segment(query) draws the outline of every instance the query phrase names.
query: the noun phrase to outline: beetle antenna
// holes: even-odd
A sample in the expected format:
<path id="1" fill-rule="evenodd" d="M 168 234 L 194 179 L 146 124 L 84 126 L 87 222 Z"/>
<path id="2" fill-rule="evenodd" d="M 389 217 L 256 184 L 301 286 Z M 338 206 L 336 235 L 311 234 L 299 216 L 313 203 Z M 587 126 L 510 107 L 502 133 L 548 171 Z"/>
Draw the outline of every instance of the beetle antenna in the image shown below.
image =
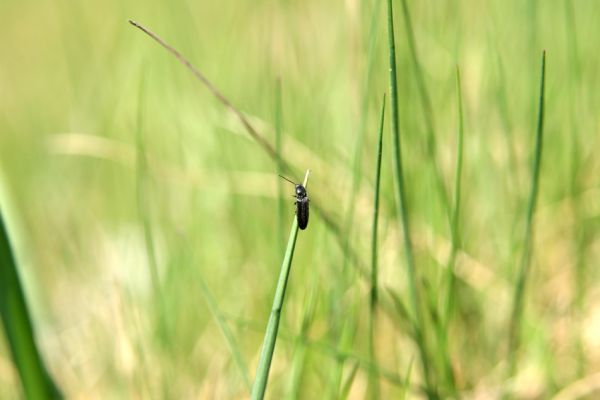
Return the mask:
<path id="1" fill-rule="evenodd" d="M 294 182 L 281 175 L 279 175 L 280 177 L 296 186 L 297 184 Z"/>

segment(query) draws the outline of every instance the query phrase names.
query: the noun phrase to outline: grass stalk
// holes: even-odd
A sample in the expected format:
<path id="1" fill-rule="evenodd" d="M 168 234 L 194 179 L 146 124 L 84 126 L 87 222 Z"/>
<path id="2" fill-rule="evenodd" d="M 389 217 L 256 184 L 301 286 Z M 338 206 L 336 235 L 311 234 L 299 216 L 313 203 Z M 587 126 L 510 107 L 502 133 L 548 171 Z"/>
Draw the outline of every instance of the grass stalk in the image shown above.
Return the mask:
<path id="1" fill-rule="evenodd" d="M 375 174 L 374 203 L 372 228 L 371 243 L 371 277 L 369 315 L 369 358 L 372 363 L 376 363 L 376 355 L 374 339 L 375 328 L 378 297 L 378 257 L 377 244 L 378 240 L 379 204 L 381 169 L 383 137 L 385 110 L 385 95 L 383 98 L 378 137 L 377 159 L 376 163 Z M 370 398 L 375 399 L 379 399 L 379 384 L 376 376 L 372 372 L 369 376 L 369 390 Z"/>
<path id="2" fill-rule="evenodd" d="M 16 259 L 12 250 L 6 227 L 1 212 L 0 215 L 0 314 L 13 360 L 20 377 L 25 397 L 29 399 L 43 399 L 62 398 L 62 396 L 46 370 L 35 341 L 33 326 L 27 306 L 24 293 L 19 276 Z"/>
<path id="3" fill-rule="evenodd" d="M 254 383 L 252 389 L 251 398 L 254 400 L 263 399 L 267 385 L 269 372 L 274 351 L 285 294 L 293 257 L 294 250 L 298 233 L 298 222 L 296 216 L 294 218 L 287 246 L 278 281 L 272 309 L 265 333 L 264 340 Z M 304 178 L 303 185 L 307 186 L 309 171 L 307 170 Z"/>
<path id="4" fill-rule="evenodd" d="M 546 54 L 544 50 L 542 55 L 541 76 L 539 102 L 539 110 L 537 124 L 533 165 L 531 179 L 531 187 L 526 217 L 526 221 L 524 237 L 524 245 L 520 267 L 513 298 L 513 305 L 509 329 L 509 376 L 514 376 L 517 360 L 517 354 L 520 342 L 520 332 L 523 315 L 525 293 L 527 281 L 531 267 L 531 261 L 533 250 L 533 217 L 535 213 L 536 206 L 539 188 L 539 180 L 543 141 L 544 117 L 545 89 L 545 74 Z"/>
<path id="5" fill-rule="evenodd" d="M 407 208 L 403 173 L 402 168 L 398 100 L 397 77 L 395 46 L 395 39 L 393 19 L 393 9 L 391 0 L 387 0 L 389 55 L 391 114 L 393 169 L 395 178 L 396 200 L 401 222 L 401 230 L 403 234 L 403 241 L 408 273 L 410 295 L 415 321 L 415 331 L 425 383 L 431 398 L 434 397 L 430 379 L 429 362 L 427 354 L 423 328 L 424 322 L 423 316 L 421 311 L 419 286 L 416 274 Z"/>

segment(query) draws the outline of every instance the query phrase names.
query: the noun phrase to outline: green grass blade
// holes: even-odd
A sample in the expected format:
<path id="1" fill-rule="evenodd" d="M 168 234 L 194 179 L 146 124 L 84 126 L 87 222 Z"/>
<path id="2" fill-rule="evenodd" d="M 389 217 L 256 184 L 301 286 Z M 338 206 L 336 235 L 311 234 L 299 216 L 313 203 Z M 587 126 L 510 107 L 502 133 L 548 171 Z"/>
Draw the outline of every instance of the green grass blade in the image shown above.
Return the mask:
<path id="1" fill-rule="evenodd" d="M 371 279 L 370 298 L 369 321 L 369 358 L 372 363 L 376 363 L 376 357 L 374 339 L 378 293 L 378 268 L 377 261 L 378 253 L 377 249 L 379 206 L 380 182 L 384 124 L 385 108 L 385 95 L 383 98 L 378 137 L 378 146 L 375 173 L 374 205 L 373 216 L 371 242 Z M 379 386 L 375 374 L 369 374 L 369 392 L 372 399 L 379 399 Z"/>
<path id="2" fill-rule="evenodd" d="M 533 248 L 533 217 L 535 213 L 536 206 L 539 188 L 539 180 L 543 141 L 544 117 L 545 89 L 545 73 L 546 55 L 544 50 L 542 55 L 541 76 L 539 103 L 539 110 L 537 124 L 535 144 L 535 149 L 531 180 L 531 188 L 527 210 L 523 252 L 521 262 L 519 273 L 516 284 L 513 300 L 513 307 L 510 321 L 509 334 L 509 376 L 514 375 L 517 359 L 517 355 L 520 339 L 520 331 L 522 320 L 526 285 L 529 274 Z"/>
<path id="3" fill-rule="evenodd" d="M 392 1 L 388 0 L 388 30 L 389 52 L 390 80 L 391 112 L 391 117 L 393 168 L 395 177 L 396 199 L 398 209 L 401 221 L 401 230 L 403 234 L 405 252 L 408 274 L 410 294 L 415 321 L 415 328 L 421 363 L 423 369 L 423 373 L 427 388 L 431 391 L 432 387 L 430 380 L 429 363 L 426 351 L 425 341 L 423 335 L 423 318 L 421 310 L 418 280 L 416 275 L 406 201 L 403 173 L 402 169 L 398 101 L 397 76 Z"/>
<path id="4" fill-rule="evenodd" d="M 47 372 L 35 342 L 33 327 L 26 303 L 23 289 L 20 282 L 15 256 L 12 251 L 6 227 L 1 212 L 0 215 L 0 314 L 8 342 L 15 365 L 21 379 L 25 397 L 29 399 L 40 399 L 63 398 Z"/>
<path id="5" fill-rule="evenodd" d="M 298 222 L 296 216 L 294 218 L 284 258 L 282 265 L 274 299 L 271 314 L 267 326 L 254 384 L 253 384 L 251 396 L 253 400 L 259 399 L 263 399 L 267 386 L 270 367 L 274 351 L 285 294 L 293 257 L 294 250 L 298 233 Z M 307 170 L 304 181 L 304 185 L 306 188 L 309 172 Z"/>

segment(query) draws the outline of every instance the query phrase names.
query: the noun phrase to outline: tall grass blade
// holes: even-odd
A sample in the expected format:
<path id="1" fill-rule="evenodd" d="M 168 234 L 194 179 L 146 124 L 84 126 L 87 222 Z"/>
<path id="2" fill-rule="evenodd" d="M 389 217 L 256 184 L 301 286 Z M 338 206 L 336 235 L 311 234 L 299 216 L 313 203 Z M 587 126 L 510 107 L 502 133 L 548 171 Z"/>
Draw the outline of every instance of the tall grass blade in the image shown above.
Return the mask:
<path id="1" fill-rule="evenodd" d="M 15 256 L 12 251 L 6 227 L 1 212 L 0 215 L 0 314 L 14 363 L 19 374 L 26 399 L 42 399 L 63 398 L 47 372 L 35 342 L 33 327 L 26 303 L 23 289 L 20 282 Z"/>
<path id="2" fill-rule="evenodd" d="M 293 257 L 298 231 L 298 222 L 296 216 L 294 218 L 287 246 L 278 281 L 272 309 L 265 333 L 264 340 L 256 375 L 252 390 L 251 396 L 253 400 L 259 399 L 263 399 L 267 386 L 270 367 L 274 351 L 285 294 Z M 309 171 L 307 171 L 303 182 L 305 188 L 307 185 Z"/>
<path id="3" fill-rule="evenodd" d="M 428 390 L 432 389 L 430 378 L 429 364 L 423 330 L 424 321 L 421 309 L 419 287 L 418 280 L 416 274 L 410 231 L 402 167 L 399 119 L 396 59 L 392 0 L 387 0 L 388 10 L 388 31 L 389 53 L 390 83 L 391 109 L 391 118 L 393 167 L 395 178 L 396 200 L 401 222 L 401 230 L 403 234 L 404 248 L 407 266 L 411 301 L 416 325 L 415 329 L 424 379 Z"/>
<path id="4" fill-rule="evenodd" d="M 376 356 L 374 339 L 378 296 L 378 253 L 377 246 L 379 214 L 379 201 L 382 154 L 385 107 L 385 95 L 383 98 L 378 137 L 378 141 L 377 158 L 375 172 L 374 204 L 372 228 L 371 243 L 371 279 L 369 317 L 369 354 L 370 362 L 376 363 Z M 379 399 L 379 386 L 377 378 L 374 374 L 369 374 L 369 390 L 370 398 L 375 399 Z"/>
<path id="5" fill-rule="evenodd" d="M 523 251 L 518 278 L 517 279 L 513 300 L 513 305 L 509 330 L 509 376 L 513 376 L 515 372 L 520 341 L 520 332 L 523 313 L 525 293 L 527 281 L 529 274 L 533 248 L 533 217 L 535 213 L 539 188 L 539 180 L 543 142 L 544 116 L 545 90 L 545 74 L 546 54 L 544 50 L 542 55 L 541 76 L 539 103 L 539 108 L 535 144 L 535 149 L 531 179 L 531 189 L 528 204 L 525 229 Z"/>

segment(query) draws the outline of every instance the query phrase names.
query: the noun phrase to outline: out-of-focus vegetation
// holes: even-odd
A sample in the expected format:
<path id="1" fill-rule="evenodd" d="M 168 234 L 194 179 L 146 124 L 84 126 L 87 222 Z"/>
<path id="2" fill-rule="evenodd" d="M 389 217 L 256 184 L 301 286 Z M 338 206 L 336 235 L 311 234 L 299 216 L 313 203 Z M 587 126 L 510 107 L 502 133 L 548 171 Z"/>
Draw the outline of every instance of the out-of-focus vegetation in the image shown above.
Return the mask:
<path id="1" fill-rule="evenodd" d="M 294 211 L 291 187 L 277 177 L 278 167 L 229 112 L 170 55 L 127 23 L 128 17 L 143 23 L 183 53 L 241 110 L 274 147 L 280 119 L 282 156 L 295 168 L 297 182 L 306 168 L 311 170 L 309 197 L 322 212 L 312 212 L 308 229 L 299 233 L 267 391 L 267 398 L 361 398 L 379 392 L 381 398 L 424 397 L 423 357 L 429 368 L 429 384 L 443 396 L 492 399 L 504 393 L 520 398 L 577 398 L 582 392 L 592 398 L 600 369 L 600 293 L 596 266 L 600 256 L 600 174 L 598 109 L 600 105 L 599 3 L 592 1 L 420 1 L 394 2 L 399 117 L 404 183 L 422 320 L 420 332 L 415 331 L 409 276 L 394 182 L 389 106 L 386 112 L 381 179 L 378 249 L 378 300 L 373 321 L 370 312 L 371 229 L 381 98 L 389 89 L 388 39 L 385 1 L 322 1 L 88 2 L 3 0 L 0 5 L 0 199 L 45 367 L 68 398 L 247 398 L 257 365 L 263 336 Z M 524 293 L 517 353 L 508 354 L 512 307 L 524 250 L 539 101 L 541 52 L 547 51 L 544 141 L 537 204 L 532 220 L 531 262 Z M 17 398 L 24 394 L 4 330 L 0 330 L 0 398 Z M 456 67 L 460 66 L 464 125 L 462 185 L 455 185 L 459 117 L 456 82 Z M 461 188 L 459 217 L 453 219 L 454 187 Z M 278 110 L 278 80 L 281 85 L 281 106 Z M 373 358 L 369 343 L 373 331 Z"/>

